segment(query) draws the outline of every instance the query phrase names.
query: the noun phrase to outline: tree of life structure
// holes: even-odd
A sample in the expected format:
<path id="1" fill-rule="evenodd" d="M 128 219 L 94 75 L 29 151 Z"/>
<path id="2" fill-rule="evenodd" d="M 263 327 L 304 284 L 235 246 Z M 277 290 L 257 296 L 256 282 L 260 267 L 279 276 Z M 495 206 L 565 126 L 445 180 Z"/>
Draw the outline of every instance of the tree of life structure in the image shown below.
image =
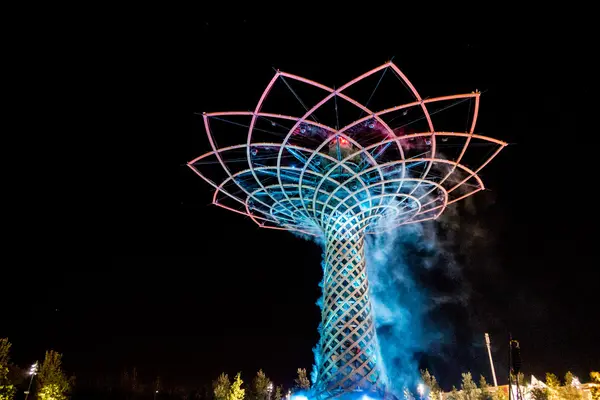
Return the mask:
<path id="1" fill-rule="evenodd" d="M 319 398 L 333 397 L 357 390 L 385 393 L 386 385 L 379 354 L 365 260 L 365 234 L 377 234 L 404 225 L 437 219 L 449 205 L 485 189 L 478 173 L 506 146 L 505 142 L 474 133 L 481 98 L 478 92 L 423 99 L 403 73 L 390 61 L 361 75 L 336 89 L 295 75 L 278 70 L 262 94 L 254 110 L 204 113 L 203 120 L 211 150 L 189 162 L 188 166 L 214 188 L 213 204 L 248 217 L 262 228 L 285 230 L 318 237 L 324 247 L 323 299 L 314 391 Z M 373 75 L 392 73 L 402 83 L 412 100 L 374 111 L 346 94 L 351 87 Z M 436 104 L 459 103 L 467 101 L 472 107 L 465 131 L 435 130 L 432 116 L 438 112 L 429 110 Z M 305 109 L 299 116 L 264 111 L 267 99 L 277 82 L 283 82 Z M 290 82 L 320 90 L 323 97 L 309 108 L 291 87 Z M 392 127 L 392 122 L 407 115 L 410 110 L 412 121 L 422 121 L 423 130 L 411 131 Z M 242 138 L 215 133 L 215 122 L 228 122 L 244 129 Z M 338 102 L 344 102 L 361 115 L 343 126 L 339 124 Z M 335 124 L 319 123 L 316 114 L 325 104 L 334 104 Z M 229 146 L 217 147 L 217 140 L 234 141 Z M 226 120 L 234 117 L 246 120 L 242 122 Z M 479 150 L 488 147 L 486 154 Z"/>

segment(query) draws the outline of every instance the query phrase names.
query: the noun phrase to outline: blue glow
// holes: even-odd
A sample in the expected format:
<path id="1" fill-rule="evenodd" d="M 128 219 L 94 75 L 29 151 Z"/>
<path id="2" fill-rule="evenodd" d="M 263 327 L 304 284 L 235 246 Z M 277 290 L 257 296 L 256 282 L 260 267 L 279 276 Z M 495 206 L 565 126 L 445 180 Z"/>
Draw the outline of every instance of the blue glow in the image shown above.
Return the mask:
<path id="1" fill-rule="evenodd" d="M 471 190 L 462 196 L 458 188 L 469 180 L 450 176 L 462 170 L 461 158 L 469 143 L 467 139 L 460 157 L 449 159 L 433 151 L 426 156 L 436 132 L 399 137 L 410 133 L 402 128 L 382 130 L 377 113 L 355 121 L 341 131 L 308 121 L 321 102 L 299 118 L 266 113 L 253 115 L 247 143 L 218 149 L 204 113 L 206 131 L 213 151 L 200 156 L 187 165 L 216 188 L 214 203 L 249 216 L 262 227 L 288 229 L 298 236 L 318 242 L 324 249 L 322 295 L 317 304 L 321 310 L 320 339 L 314 350 L 315 364 L 311 373 L 314 389 L 292 395 L 297 400 L 336 398 L 340 400 L 373 400 L 369 395 L 379 398 L 391 393 L 401 399 L 405 387 L 413 387 L 419 382 L 417 357 L 443 338 L 428 320 L 434 307 L 442 303 L 419 283 L 425 268 L 438 263 L 440 251 L 432 223 L 398 227 L 439 217 L 447 205 L 475 192 Z M 297 121 L 287 135 L 254 127 L 256 119 L 263 118 L 275 125 L 266 115 Z M 219 186 L 199 172 L 196 164 L 215 163 L 204 158 L 216 158 L 229 177 Z M 252 140 L 254 128 L 281 137 L 282 142 Z M 505 144 L 480 135 L 486 141 L 501 146 L 482 166 L 492 159 Z M 214 119 L 241 125 L 214 115 L 245 115 L 249 113 L 213 113 Z M 256 109 L 260 109 L 275 80 L 264 92 Z M 348 83 L 352 85 L 380 69 L 375 69 Z M 223 201 L 238 202 L 237 209 L 223 205 Z M 231 170 L 226 163 L 249 163 Z M 409 81 L 402 75 L 402 81 L 419 97 Z M 252 157 L 240 156 L 248 146 Z M 392 66 L 397 73 L 397 68 L 390 62 L 380 68 Z M 336 99 L 335 106 L 337 126 L 339 122 Z M 335 100 L 339 94 L 334 88 L 332 94 Z"/>
<path id="2" fill-rule="evenodd" d="M 312 367 L 310 377 L 312 385 L 316 384 L 319 374 L 318 366 L 321 365 L 321 358 L 322 360 L 320 342 L 322 341 L 320 339 L 316 346 L 312 349 L 314 356 L 315 362 Z M 323 290 L 324 286 L 324 280 L 326 264 L 324 260 L 321 262 L 321 266 L 323 273 L 323 277 L 319 283 L 319 287 Z M 323 308 L 323 296 L 321 295 L 316 303 L 320 310 L 324 309 Z M 322 335 L 322 320 L 318 327 L 319 339 Z M 321 241 L 321 245 L 323 248 L 323 244 Z"/>
<path id="3" fill-rule="evenodd" d="M 431 303 L 430 294 L 419 285 L 414 275 L 415 269 L 437 257 L 439 252 L 436 246 L 435 228 L 430 224 L 409 226 L 382 234 L 368 240 L 366 252 L 371 298 L 375 319 L 382 371 L 385 380 L 389 385 L 388 389 L 401 399 L 403 387 L 412 387 L 420 381 L 417 354 L 429 350 L 432 344 L 442 340 L 439 331 L 428 322 L 428 307 Z"/>
<path id="4" fill-rule="evenodd" d="M 383 398 L 372 392 L 366 394 L 362 391 L 349 391 L 351 392 L 340 393 L 332 397 L 339 400 L 378 400 Z M 290 400 L 322 400 L 328 398 L 329 394 L 325 395 L 325 397 L 314 393 L 312 390 L 301 390 L 296 392 L 291 395 Z"/>
<path id="5" fill-rule="evenodd" d="M 442 342 L 443 336 L 439 330 L 429 322 L 428 315 L 432 302 L 432 294 L 420 286 L 413 273 L 420 268 L 429 268 L 442 251 L 439 247 L 434 222 L 415 225 L 410 225 L 367 238 L 366 245 L 367 272 L 369 277 L 371 300 L 375 321 L 378 344 L 376 357 L 382 374 L 381 381 L 389 391 L 401 399 L 404 387 L 413 387 L 420 382 L 417 354 L 431 349 L 432 344 Z M 321 341 L 313 349 L 315 360 L 311 373 L 311 380 L 314 386 L 319 375 L 318 367 L 322 362 Z M 322 297 L 316 302 L 320 309 L 324 306 Z M 370 400 L 369 396 L 361 394 L 360 400 Z M 321 266 L 325 275 L 326 264 L 323 259 Z M 319 335 L 322 339 L 322 322 L 319 326 Z M 323 279 L 318 285 L 323 289 Z M 384 225 L 389 221 L 381 220 Z M 320 245 L 325 245 L 321 238 Z"/>
<path id="6" fill-rule="evenodd" d="M 291 396 L 291 400 L 308 400 L 308 397 L 304 395 L 299 394 L 295 395 L 297 394 Z"/>

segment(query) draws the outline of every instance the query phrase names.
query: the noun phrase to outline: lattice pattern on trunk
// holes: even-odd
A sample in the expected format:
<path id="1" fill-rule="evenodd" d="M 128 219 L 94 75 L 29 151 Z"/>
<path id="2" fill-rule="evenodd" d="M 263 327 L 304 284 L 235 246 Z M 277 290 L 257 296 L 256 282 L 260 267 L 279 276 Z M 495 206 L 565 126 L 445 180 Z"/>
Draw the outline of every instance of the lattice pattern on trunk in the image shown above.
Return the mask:
<path id="1" fill-rule="evenodd" d="M 277 70 L 252 111 L 230 111 L 203 113 L 203 120 L 211 150 L 189 162 L 188 166 L 215 189 L 212 204 L 248 217 L 260 227 L 291 231 L 321 238 L 326 241 L 321 348 L 317 388 L 321 397 L 336 396 L 353 389 L 379 389 L 383 384 L 378 366 L 376 338 L 365 267 L 364 234 L 375 234 L 401 226 L 438 218 L 448 206 L 484 189 L 479 173 L 508 143 L 475 133 L 480 99 L 479 92 L 424 98 L 395 64 L 390 61 L 361 75 L 341 86 L 333 88 L 296 75 Z M 379 83 L 387 71 L 400 81 L 411 97 L 409 102 L 397 103 L 394 96 L 384 96 L 392 103 L 371 102 L 372 93 L 364 105 L 349 94 L 360 82 L 380 74 Z M 311 105 L 300 101 L 304 111 L 299 114 L 283 114 L 270 109 L 267 99 L 281 82 L 300 100 L 290 84 L 302 86 L 315 90 Z M 434 115 L 467 101 L 470 106 L 465 131 L 447 130 L 434 126 Z M 341 127 L 338 105 L 345 108 L 350 121 Z M 328 123 L 321 119 L 326 109 L 335 111 Z M 238 132 L 222 132 L 218 126 L 243 128 Z M 407 132 L 403 129 L 421 121 L 423 125 Z M 377 104 L 377 110 L 369 108 L 369 104 Z M 456 120 L 463 127 L 463 116 Z"/>
<path id="2" fill-rule="evenodd" d="M 335 391 L 343 391 L 359 389 L 368 390 L 376 389 L 381 374 L 378 368 L 376 336 L 369 291 L 364 252 L 364 235 L 362 227 L 365 223 L 343 225 L 341 229 L 332 232 L 327 238 L 325 257 L 326 263 L 323 292 L 324 300 L 322 314 L 322 332 L 320 347 L 322 355 L 317 384 L 318 390 Z"/>

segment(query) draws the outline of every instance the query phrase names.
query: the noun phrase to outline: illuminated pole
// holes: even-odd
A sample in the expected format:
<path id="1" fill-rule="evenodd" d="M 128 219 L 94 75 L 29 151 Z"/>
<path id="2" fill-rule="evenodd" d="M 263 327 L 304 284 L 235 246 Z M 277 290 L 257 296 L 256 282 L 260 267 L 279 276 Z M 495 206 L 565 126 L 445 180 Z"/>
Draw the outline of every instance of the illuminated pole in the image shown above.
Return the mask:
<path id="1" fill-rule="evenodd" d="M 510 345 L 511 365 L 512 376 L 514 376 L 515 380 L 515 384 L 517 392 L 516 394 L 517 400 L 522 400 L 522 395 L 519 380 L 521 365 L 520 348 L 519 341 L 511 339 Z"/>
<path id="2" fill-rule="evenodd" d="M 488 333 L 485 333 L 485 339 L 489 357 L 492 375 L 494 383 L 494 385 L 496 388 L 498 387 L 496 375 L 492 357 L 491 348 L 491 344 L 490 339 Z"/>
<path id="3" fill-rule="evenodd" d="M 509 337 L 508 356 L 508 389 L 509 393 L 508 394 L 508 400 L 512 400 L 512 347 L 512 342 L 513 342 L 511 333 L 509 333 Z"/>
<path id="4" fill-rule="evenodd" d="M 30 382 L 28 388 L 28 389 L 25 393 L 26 395 L 25 400 L 27 400 L 30 393 L 31 388 L 32 384 L 34 378 L 37 373 L 38 369 L 38 362 L 36 361 L 30 368 L 29 374 L 31 375 Z"/>

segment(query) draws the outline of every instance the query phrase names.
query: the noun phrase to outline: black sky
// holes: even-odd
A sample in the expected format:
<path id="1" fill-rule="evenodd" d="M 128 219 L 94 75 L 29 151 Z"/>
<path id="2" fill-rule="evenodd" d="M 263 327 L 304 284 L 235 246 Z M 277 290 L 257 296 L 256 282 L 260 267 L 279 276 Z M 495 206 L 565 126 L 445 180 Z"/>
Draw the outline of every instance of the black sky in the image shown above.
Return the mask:
<path id="1" fill-rule="evenodd" d="M 252 374 L 260 367 L 276 380 L 289 385 L 298 366 L 310 369 L 319 315 L 317 306 L 320 252 L 316 245 L 280 232 L 257 229 L 251 221 L 208 205 L 212 190 L 182 164 L 200 154 L 206 136 L 196 112 L 252 108 L 276 68 L 336 86 L 392 58 L 424 96 L 484 90 L 477 131 L 512 143 L 483 174 L 488 191 L 476 204 L 494 201 L 478 214 L 479 225 L 487 230 L 486 240 L 464 263 L 464 278 L 472 291 L 470 304 L 455 313 L 456 344 L 429 366 L 447 386 L 457 384 L 461 370 L 489 374 L 482 342 L 483 332 L 491 332 L 498 368 L 505 366 L 504 344 L 509 330 L 521 343 L 525 371 L 538 375 L 549 370 L 561 375 L 570 369 L 584 379 L 591 368 L 600 369 L 597 262 L 595 258 L 596 188 L 595 116 L 593 47 L 583 10 L 549 16 L 537 14 L 515 17 L 508 12 L 479 11 L 478 15 L 451 13 L 434 22 L 424 14 L 418 20 L 375 13 L 355 14 L 339 26 L 324 17 L 210 13 L 191 9 L 184 18 L 155 10 L 147 14 L 131 13 L 97 35 L 101 44 L 92 72 L 81 77 L 82 84 L 107 86 L 95 96 L 100 105 L 88 108 L 82 132 L 102 125 L 105 134 L 95 134 L 79 151 L 101 144 L 109 150 L 93 157 L 94 168 L 101 171 L 102 189 L 76 190 L 92 179 L 83 175 L 81 155 L 67 167 L 67 195 L 54 193 L 50 176 L 34 178 L 50 199 L 23 214 L 23 227 L 11 235 L 7 252 L 13 260 L 6 283 L 8 316 L 0 326 L 0 334 L 14 342 L 13 360 L 24 365 L 42 356 L 44 349 L 54 348 L 64 353 L 66 366 L 78 376 L 113 373 L 134 365 L 148 376 L 159 374 L 174 382 L 206 382 L 222 371 Z"/>

